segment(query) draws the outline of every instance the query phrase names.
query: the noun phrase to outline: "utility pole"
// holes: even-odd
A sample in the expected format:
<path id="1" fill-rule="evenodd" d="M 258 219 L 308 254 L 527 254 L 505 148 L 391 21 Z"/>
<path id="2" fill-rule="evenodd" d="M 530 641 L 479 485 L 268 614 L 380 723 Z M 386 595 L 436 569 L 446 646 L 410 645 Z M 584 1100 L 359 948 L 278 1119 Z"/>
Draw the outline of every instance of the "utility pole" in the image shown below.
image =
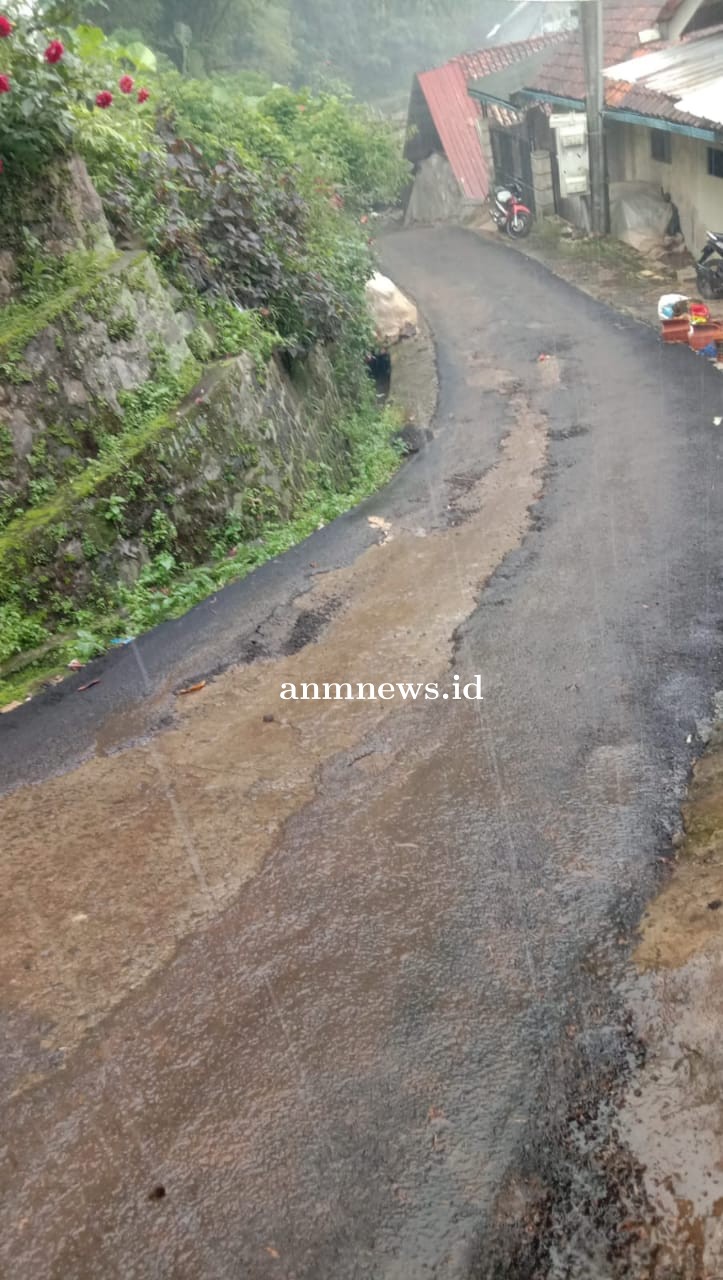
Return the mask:
<path id="1" fill-rule="evenodd" d="M 578 8 L 579 22 L 584 59 L 591 193 L 591 216 L 593 233 L 606 234 L 609 229 L 607 181 L 603 117 L 604 99 L 603 58 L 603 19 L 602 0 L 579 0 Z"/>

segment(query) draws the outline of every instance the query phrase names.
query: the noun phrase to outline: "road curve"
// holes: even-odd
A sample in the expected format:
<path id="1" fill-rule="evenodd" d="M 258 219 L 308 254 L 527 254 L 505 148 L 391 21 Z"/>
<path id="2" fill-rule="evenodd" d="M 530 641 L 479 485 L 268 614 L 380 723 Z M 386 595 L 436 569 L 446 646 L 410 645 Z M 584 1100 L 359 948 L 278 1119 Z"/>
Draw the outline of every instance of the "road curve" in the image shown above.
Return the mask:
<path id="1" fill-rule="evenodd" d="M 0 1268 L 13 1277 L 338 1280 L 517 1275 L 496 1253 L 501 1189 L 524 1156 L 544 1105 L 552 1138 L 563 1139 L 572 1085 L 557 1076 L 562 1046 L 574 1042 L 593 1079 L 599 1058 L 625 1056 L 625 1025 L 611 1016 L 632 928 L 657 878 L 693 750 L 688 740 L 721 680 L 723 490 L 719 484 L 721 380 L 706 365 L 570 288 L 516 254 L 455 229 L 392 234 L 382 243 L 384 268 L 420 302 L 436 339 L 441 394 L 431 443 L 378 498 L 184 620 L 161 629 L 107 665 L 99 703 L 69 694 L 0 722 L 0 864 L 5 885 L 0 951 L 6 1084 L 0 1181 L 5 1209 Z M 281 679 L 441 680 L 455 674 L 481 676 L 484 702 L 280 705 Z M 215 679 L 180 710 L 171 693 L 181 680 L 208 673 Z M 22 786 L 22 756 L 34 786 Z"/>

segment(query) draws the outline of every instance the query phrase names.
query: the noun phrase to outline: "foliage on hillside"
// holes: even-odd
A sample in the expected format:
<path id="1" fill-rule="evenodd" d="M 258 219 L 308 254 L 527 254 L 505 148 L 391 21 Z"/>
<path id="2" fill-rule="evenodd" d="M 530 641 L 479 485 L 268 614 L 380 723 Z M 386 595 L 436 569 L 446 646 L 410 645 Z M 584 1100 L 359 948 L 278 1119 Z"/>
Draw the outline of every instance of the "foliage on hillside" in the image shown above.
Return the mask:
<path id="1" fill-rule="evenodd" d="M 63 204 L 64 163 L 80 152 L 99 193 L 118 249 L 145 250 L 196 326 L 187 342 L 193 356 L 178 375 L 154 361 L 148 382 L 121 397 L 120 418 L 102 398 L 88 406 L 98 419 L 48 426 L 54 442 L 36 438 L 32 454 L 17 465 L 9 428 L 0 424 L 0 693 L 5 663 L 35 644 L 61 659 L 78 648 L 74 632 L 87 636 L 87 655 L 120 626 L 119 610 L 136 629 L 189 606 L 207 591 L 246 571 L 365 494 L 397 465 L 398 451 L 388 444 L 393 419 L 378 415 L 363 362 L 371 340 L 363 287 L 373 268 L 367 210 L 395 199 L 408 176 L 392 131 L 345 95 L 269 89 L 244 73 L 199 81 L 179 72 L 131 32 L 108 38 L 95 26 L 71 24 L 65 5 L 48 4 L 42 23 L 17 0 L 0 5 L 0 245 L 14 266 L 11 300 L 0 308 L 0 377 L 10 385 L 34 380 L 22 357 L 29 341 L 53 324 L 59 351 L 72 344 L 72 313 L 101 318 L 112 341 L 132 338 L 135 320 L 116 305 L 107 272 L 118 253 L 85 243 L 72 249 L 48 236 L 44 216 Z M 333 366 L 340 409 L 337 438 L 344 465 L 339 487 L 310 472 L 289 518 L 261 507 L 255 526 L 199 530 L 197 545 L 178 539 L 163 492 L 147 504 L 148 472 L 132 470 L 130 459 L 156 428 L 171 429 L 175 413 L 206 361 L 248 350 L 263 383 L 265 366 L 274 351 L 296 366 L 318 344 L 325 345 Z M 139 535 L 153 559 L 133 589 L 93 574 L 80 601 L 53 569 L 72 508 L 82 507 L 101 533 L 72 532 L 85 560 L 99 565 L 113 541 Z M 61 568 L 70 583 L 80 551 L 69 549 Z M 138 503 L 150 511 L 148 528 L 129 524 Z M 61 388 L 48 377 L 41 391 L 54 406 Z M 202 563 L 214 547 L 218 563 Z M 232 533 L 235 555 L 226 557 Z"/>
<path id="2" fill-rule="evenodd" d="M 42 29 L 12 0 L 8 7 L 8 34 L 0 40 L 8 87 L 0 96 L 0 213 L 6 228 L 20 229 L 16 194 L 27 189 L 29 177 L 76 148 L 83 154 L 119 239 L 149 247 L 173 284 L 207 305 L 220 301 L 244 309 L 252 308 L 292 354 L 300 354 L 318 340 L 334 342 L 358 355 L 364 336 L 361 331 L 363 285 L 372 267 L 366 237 L 357 215 L 372 204 L 394 201 L 407 176 L 392 131 L 346 97 L 277 89 L 259 97 L 248 94 L 245 77 L 220 77 L 200 82 L 157 67 L 154 53 L 140 42 L 105 38 L 99 28 L 54 26 Z"/>

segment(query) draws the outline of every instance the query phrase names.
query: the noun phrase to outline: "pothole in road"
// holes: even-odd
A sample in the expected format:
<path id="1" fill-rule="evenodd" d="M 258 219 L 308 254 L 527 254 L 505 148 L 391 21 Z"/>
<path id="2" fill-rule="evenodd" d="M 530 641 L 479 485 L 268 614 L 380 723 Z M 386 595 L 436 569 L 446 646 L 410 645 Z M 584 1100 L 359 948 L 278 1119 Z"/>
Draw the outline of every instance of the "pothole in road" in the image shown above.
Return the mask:
<path id="1" fill-rule="evenodd" d="M 549 433 L 550 440 L 556 442 L 564 441 L 585 436 L 589 433 L 589 428 L 579 424 L 576 424 L 568 428 L 552 430 Z"/>
<path id="2" fill-rule="evenodd" d="M 330 597 L 324 604 L 322 608 L 302 610 L 297 617 L 289 637 L 284 647 L 284 653 L 289 656 L 298 653 L 307 645 L 317 640 L 324 628 L 341 606 L 341 601 L 336 597 Z"/>

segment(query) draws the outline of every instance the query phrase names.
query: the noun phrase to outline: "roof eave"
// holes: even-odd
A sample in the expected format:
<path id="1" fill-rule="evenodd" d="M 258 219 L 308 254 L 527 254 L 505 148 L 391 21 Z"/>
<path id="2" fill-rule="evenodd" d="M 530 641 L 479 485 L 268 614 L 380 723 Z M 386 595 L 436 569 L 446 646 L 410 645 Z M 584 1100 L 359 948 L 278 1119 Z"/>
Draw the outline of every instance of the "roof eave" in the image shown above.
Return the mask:
<path id="1" fill-rule="evenodd" d="M 688 125 L 680 122 L 670 121 L 660 117 L 650 116 L 622 108 L 605 107 L 602 114 L 604 118 L 617 121 L 684 136 L 707 142 L 720 143 L 723 139 L 723 124 L 718 130 L 708 127 Z"/>

